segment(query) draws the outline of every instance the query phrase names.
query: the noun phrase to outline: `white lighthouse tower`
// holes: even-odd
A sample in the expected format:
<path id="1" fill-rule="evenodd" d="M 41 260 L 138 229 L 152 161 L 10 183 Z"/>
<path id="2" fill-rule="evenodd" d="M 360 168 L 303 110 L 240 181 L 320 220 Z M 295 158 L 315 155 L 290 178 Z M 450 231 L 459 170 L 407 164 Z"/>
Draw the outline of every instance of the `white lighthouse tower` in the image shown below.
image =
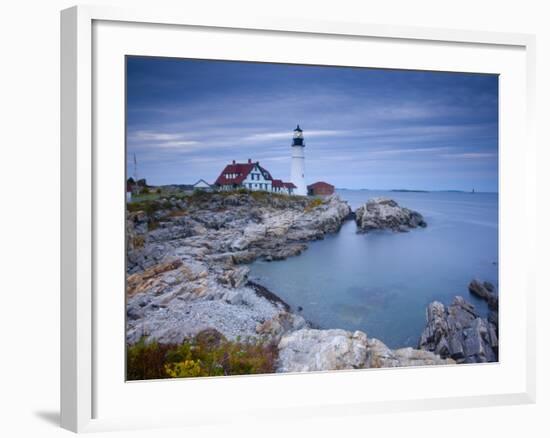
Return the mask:
<path id="1" fill-rule="evenodd" d="M 291 174 L 290 177 L 291 182 L 296 186 L 294 193 L 298 195 L 307 196 L 307 187 L 305 179 L 305 156 L 304 152 L 305 146 L 302 129 L 298 125 L 294 131 L 292 146 Z"/>

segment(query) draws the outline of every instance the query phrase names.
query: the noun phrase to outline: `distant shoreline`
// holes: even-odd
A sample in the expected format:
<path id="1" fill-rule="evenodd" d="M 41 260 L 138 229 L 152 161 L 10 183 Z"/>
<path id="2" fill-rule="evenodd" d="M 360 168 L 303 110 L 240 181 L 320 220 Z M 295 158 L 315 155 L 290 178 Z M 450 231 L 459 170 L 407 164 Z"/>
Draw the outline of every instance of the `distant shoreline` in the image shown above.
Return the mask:
<path id="1" fill-rule="evenodd" d="M 405 193 L 453 193 L 476 194 L 498 194 L 498 192 L 492 191 L 479 191 L 473 192 L 466 190 L 433 190 L 411 189 L 375 189 L 361 188 L 357 189 L 343 188 L 336 188 L 335 191 L 363 191 L 382 192 Z"/>

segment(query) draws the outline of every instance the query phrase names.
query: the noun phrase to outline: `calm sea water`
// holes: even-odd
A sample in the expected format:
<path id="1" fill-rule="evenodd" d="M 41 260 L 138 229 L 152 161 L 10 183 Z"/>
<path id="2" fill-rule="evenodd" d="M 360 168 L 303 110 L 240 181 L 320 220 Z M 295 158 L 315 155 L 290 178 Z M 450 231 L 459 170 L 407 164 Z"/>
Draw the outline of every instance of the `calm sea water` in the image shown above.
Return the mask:
<path id="1" fill-rule="evenodd" d="M 446 192 L 416 193 L 341 190 L 339 194 L 354 210 L 369 199 L 378 196 L 385 196 L 396 200 L 400 205 L 419 211 L 428 223 L 428 228 L 412 230 L 408 233 L 379 232 L 357 235 L 355 222 L 347 221 L 339 233 L 309 244 L 309 249 L 299 256 L 282 261 L 271 262 L 257 261 L 251 267 L 251 278 L 266 286 L 296 309 L 303 307 L 302 316 L 322 328 L 339 328 L 364 331 L 370 336 L 379 338 L 392 348 L 416 345 L 425 323 L 425 308 L 433 299 L 449 304 L 455 295 L 462 295 L 475 305 L 482 316 L 487 314 L 487 304 L 468 293 L 467 286 L 471 279 L 477 278 L 498 284 L 498 195 L 487 193 L 450 193 Z"/>

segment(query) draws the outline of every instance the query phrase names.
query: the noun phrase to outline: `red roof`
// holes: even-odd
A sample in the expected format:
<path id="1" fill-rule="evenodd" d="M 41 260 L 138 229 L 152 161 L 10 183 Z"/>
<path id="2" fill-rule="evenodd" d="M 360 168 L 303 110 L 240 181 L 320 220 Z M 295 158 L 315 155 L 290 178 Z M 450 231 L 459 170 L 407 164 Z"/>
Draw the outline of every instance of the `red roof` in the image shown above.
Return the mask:
<path id="1" fill-rule="evenodd" d="M 255 163 L 234 163 L 226 166 L 219 176 L 215 182 L 216 185 L 223 185 L 240 184 L 246 179 L 247 175 L 251 172 L 255 165 Z M 228 174 L 236 174 L 236 178 L 227 178 L 225 175 Z"/>
<path id="2" fill-rule="evenodd" d="M 294 183 L 288 182 L 284 182 L 286 183 L 283 183 L 286 188 L 290 188 L 293 189 L 298 187 L 293 184 Z"/>
<path id="3" fill-rule="evenodd" d="M 216 180 L 215 183 L 217 185 L 238 185 L 242 183 L 253 169 L 256 164 L 265 175 L 266 180 L 272 180 L 271 174 L 265 169 L 259 165 L 259 162 L 251 162 L 250 159 L 248 163 L 234 163 L 227 165 Z M 233 174 L 237 175 L 233 178 L 227 178 L 226 175 L 228 174 Z"/>
<path id="4" fill-rule="evenodd" d="M 308 189 L 329 188 L 334 189 L 334 186 L 325 182 L 321 181 L 320 181 L 318 182 L 317 182 L 307 186 Z"/>
<path id="5" fill-rule="evenodd" d="M 273 179 L 272 182 L 272 186 L 278 188 L 283 188 L 285 187 L 283 181 L 278 179 Z"/>

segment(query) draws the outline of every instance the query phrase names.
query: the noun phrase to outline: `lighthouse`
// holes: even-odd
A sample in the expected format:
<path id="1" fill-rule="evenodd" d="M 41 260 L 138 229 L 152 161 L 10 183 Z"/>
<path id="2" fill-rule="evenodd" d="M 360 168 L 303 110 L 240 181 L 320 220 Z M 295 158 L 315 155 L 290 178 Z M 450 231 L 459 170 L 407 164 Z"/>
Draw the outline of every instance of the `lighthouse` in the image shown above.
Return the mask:
<path id="1" fill-rule="evenodd" d="M 305 146 L 302 129 L 301 129 L 298 124 L 293 134 L 293 140 L 291 148 L 292 152 L 291 165 L 291 171 L 290 180 L 296 187 L 294 193 L 298 195 L 307 196 L 307 187 L 305 179 L 305 156 L 304 152 Z"/>

